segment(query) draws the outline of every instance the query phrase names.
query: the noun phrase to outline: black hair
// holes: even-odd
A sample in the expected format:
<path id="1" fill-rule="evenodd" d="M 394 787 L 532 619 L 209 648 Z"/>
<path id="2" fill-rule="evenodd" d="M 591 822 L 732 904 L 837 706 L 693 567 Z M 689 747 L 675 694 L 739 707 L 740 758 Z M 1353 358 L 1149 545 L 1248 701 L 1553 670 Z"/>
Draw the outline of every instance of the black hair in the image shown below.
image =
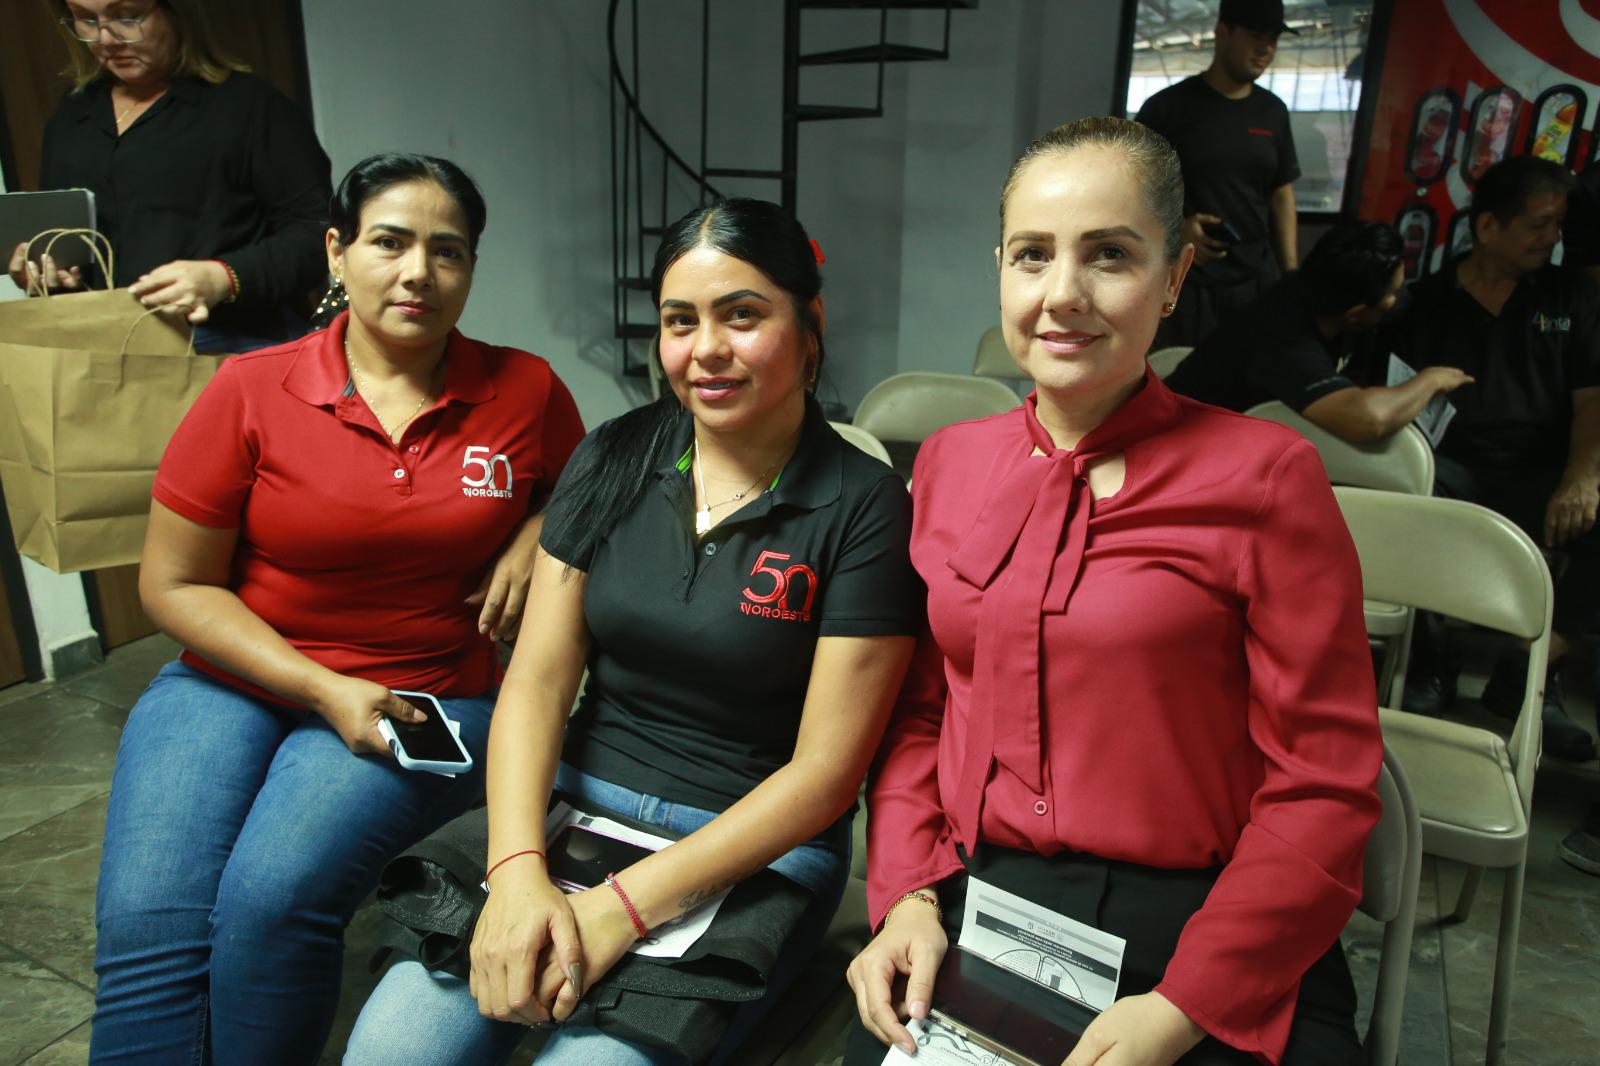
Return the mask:
<path id="1" fill-rule="evenodd" d="M 359 233 L 361 211 L 368 200 L 397 185 L 423 180 L 435 182 L 452 198 L 467 217 L 469 249 L 476 256 L 479 240 L 486 224 L 486 205 L 480 190 L 471 177 L 457 164 L 443 158 L 407 153 L 382 153 L 362 159 L 346 173 L 330 200 L 329 221 L 341 245 L 349 245 Z"/>
<path id="2" fill-rule="evenodd" d="M 1469 207 L 1469 226 L 1475 241 L 1479 217 L 1490 212 L 1504 225 L 1526 211 L 1530 199 L 1544 194 L 1568 194 L 1577 186 L 1577 180 L 1571 172 L 1556 162 L 1541 157 L 1524 155 L 1506 159 L 1488 168 L 1478 179 Z"/>
<path id="3" fill-rule="evenodd" d="M 1403 242 L 1393 227 L 1386 223 L 1373 221 L 1349 221 L 1337 223 L 1320 238 L 1301 265 L 1299 271 L 1313 311 L 1320 314 L 1341 314 L 1358 305 L 1376 306 L 1388 294 L 1396 270 L 1403 261 Z"/>
<path id="4" fill-rule="evenodd" d="M 636 506 L 681 418 L 682 407 L 669 389 L 658 399 L 599 426 L 588 445 L 575 456 L 560 480 L 547 520 L 546 535 L 553 542 L 571 546 L 579 557 L 585 555 Z M 778 204 L 735 197 L 698 207 L 674 223 L 662 237 L 651 273 L 651 301 L 659 307 L 664 276 L 680 257 L 698 247 L 707 247 L 750 264 L 769 278 L 791 298 L 801 327 L 815 340 L 817 375 L 824 359 L 821 324 L 811 306 L 822 288 L 814 247 L 802 225 Z M 659 359 L 659 332 L 652 344 L 652 358 Z"/>

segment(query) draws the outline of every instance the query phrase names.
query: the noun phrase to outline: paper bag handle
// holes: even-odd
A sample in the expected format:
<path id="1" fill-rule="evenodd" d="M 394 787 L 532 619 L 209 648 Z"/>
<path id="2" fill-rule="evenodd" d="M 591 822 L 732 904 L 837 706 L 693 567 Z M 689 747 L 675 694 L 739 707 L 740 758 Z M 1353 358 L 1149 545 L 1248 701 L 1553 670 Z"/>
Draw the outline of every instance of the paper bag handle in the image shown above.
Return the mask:
<path id="1" fill-rule="evenodd" d="M 129 345 L 135 332 L 142 323 L 151 316 L 161 313 L 165 308 L 158 307 L 144 310 L 132 323 L 122 343 L 118 359 L 127 355 Z M 195 330 L 192 324 L 188 324 L 188 343 L 186 355 L 196 356 L 194 341 Z"/>
<path id="2" fill-rule="evenodd" d="M 33 246 L 41 240 L 46 242 L 40 258 L 49 256 L 56 242 L 64 238 L 76 237 L 88 246 L 90 251 L 106 280 L 108 290 L 114 288 L 114 252 L 111 244 L 105 235 L 96 230 L 85 228 L 55 228 L 42 231 L 27 242 L 24 253 L 25 259 L 33 259 Z M 50 295 L 50 280 L 40 264 L 39 287 L 37 291 L 30 287 L 28 295 L 46 297 Z"/>

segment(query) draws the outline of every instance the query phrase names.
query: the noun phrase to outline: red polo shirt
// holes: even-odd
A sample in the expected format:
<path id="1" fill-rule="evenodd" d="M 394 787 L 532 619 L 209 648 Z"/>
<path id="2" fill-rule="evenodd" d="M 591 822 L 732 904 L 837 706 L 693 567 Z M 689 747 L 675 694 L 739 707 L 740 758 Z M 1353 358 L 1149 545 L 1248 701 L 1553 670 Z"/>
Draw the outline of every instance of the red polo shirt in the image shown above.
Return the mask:
<path id="1" fill-rule="evenodd" d="M 875 925 L 898 895 L 963 870 L 955 848 L 985 842 L 1052 855 L 1065 849 L 1169 870 L 1224 867 L 1205 903 L 1189 920 L 1157 990 L 1222 1041 L 1276 1063 L 1283 1052 L 1302 974 L 1335 941 L 1361 896 L 1364 843 L 1381 809 L 1374 790 L 1381 747 L 1357 556 L 1314 447 L 1291 430 L 1177 397 L 1151 374 L 1141 391 L 1070 452 L 1056 451 L 1028 404 L 1009 413 L 944 429 L 922 446 L 914 473 L 913 564 L 927 583 L 930 636 L 920 645 L 869 785 L 869 904 Z M 1126 456 L 1125 484 L 1112 496 L 1090 501 L 1079 460 L 1114 451 Z"/>
<path id="2" fill-rule="evenodd" d="M 545 360 L 523 351 L 481 344 L 453 331 L 448 340 L 444 386 L 440 398 L 392 443 L 350 381 L 343 350 L 345 315 L 328 328 L 293 342 L 227 359 L 172 437 L 154 482 L 154 499 L 196 524 L 239 531 L 230 586 L 246 605 L 309 658 L 340 673 L 442 696 L 480 695 L 496 683 L 500 673 L 494 647 L 477 629 L 478 608 L 465 603 L 519 521 L 542 505 L 584 431 L 572 397 Z M 265 692 L 186 651 L 184 661 L 249 692 Z"/>

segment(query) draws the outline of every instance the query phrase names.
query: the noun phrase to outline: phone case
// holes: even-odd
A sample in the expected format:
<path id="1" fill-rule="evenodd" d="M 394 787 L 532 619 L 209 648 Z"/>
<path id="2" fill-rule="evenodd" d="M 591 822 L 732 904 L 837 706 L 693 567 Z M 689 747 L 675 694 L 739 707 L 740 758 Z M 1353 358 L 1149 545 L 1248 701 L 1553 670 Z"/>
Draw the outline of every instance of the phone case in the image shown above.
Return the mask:
<path id="1" fill-rule="evenodd" d="M 380 722 L 378 728 L 399 764 L 409 770 L 425 771 L 453 775 L 469 771 L 473 766 L 473 760 L 460 741 L 457 730 L 444 712 L 436 697 L 426 693 L 400 690 L 390 690 L 397 696 L 420 699 L 429 705 L 429 712 L 447 725 L 461 757 L 460 761 L 425 760 L 411 758 L 405 751 L 388 718 Z"/>

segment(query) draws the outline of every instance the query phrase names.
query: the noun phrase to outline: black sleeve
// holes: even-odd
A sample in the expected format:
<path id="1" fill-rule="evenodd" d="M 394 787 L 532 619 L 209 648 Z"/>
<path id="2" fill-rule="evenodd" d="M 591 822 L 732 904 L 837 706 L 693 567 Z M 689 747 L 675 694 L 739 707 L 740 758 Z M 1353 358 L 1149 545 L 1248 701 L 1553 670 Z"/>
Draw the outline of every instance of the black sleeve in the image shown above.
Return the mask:
<path id="1" fill-rule="evenodd" d="M 250 306 L 276 306 L 297 301 L 320 284 L 326 273 L 324 242 L 331 191 L 330 164 L 307 117 L 271 85 L 251 78 L 254 98 L 249 109 L 252 119 L 246 141 L 251 186 L 259 203 L 267 234 L 261 241 L 225 254 L 225 259 L 239 276 L 240 302 Z"/>
<path id="2" fill-rule="evenodd" d="M 1315 340 L 1303 337 L 1264 353 L 1252 360 L 1249 373 L 1253 387 L 1272 395 L 1298 413 L 1315 401 L 1332 393 L 1355 387 L 1354 382 L 1336 370 L 1334 362 Z"/>
<path id="3" fill-rule="evenodd" d="M 548 554 L 575 569 L 588 572 L 593 562 L 594 545 L 582 553 L 572 538 L 557 540 L 555 534 L 556 530 L 564 528 L 578 528 L 565 520 L 572 507 L 575 471 L 580 477 L 584 470 L 590 467 L 597 429 L 586 434 L 572 452 L 551 495 L 540 537 L 540 546 Z"/>
<path id="4" fill-rule="evenodd" d="M 1586 274 L 1576 273 L 1569 282 L 1575 286 L 1573 302 L 1573 330 L 1569 344 L 1572 388 L 1579 389 L 1600 386 L 1600 283 Z"/>
<path id="5" fill-rule="evenodd" d="M 912 503 L 900 477 L 891 474 L 878 480 L 852 509 L 836 563 L 820 598 L 820 636 L 916 636 L 921 630 L 925 594 L 908 558 Z"/>
<path id="6" fill-rule="evenodd" d="M 1302 174 L 1298 162 L 1289 111 L 1280 101 L 1278 107 L 1281 114 L 1281 136 L 1279 140 L 1279 160 L 1273 183 L 1274 189 L 1293 182 Z"/>

